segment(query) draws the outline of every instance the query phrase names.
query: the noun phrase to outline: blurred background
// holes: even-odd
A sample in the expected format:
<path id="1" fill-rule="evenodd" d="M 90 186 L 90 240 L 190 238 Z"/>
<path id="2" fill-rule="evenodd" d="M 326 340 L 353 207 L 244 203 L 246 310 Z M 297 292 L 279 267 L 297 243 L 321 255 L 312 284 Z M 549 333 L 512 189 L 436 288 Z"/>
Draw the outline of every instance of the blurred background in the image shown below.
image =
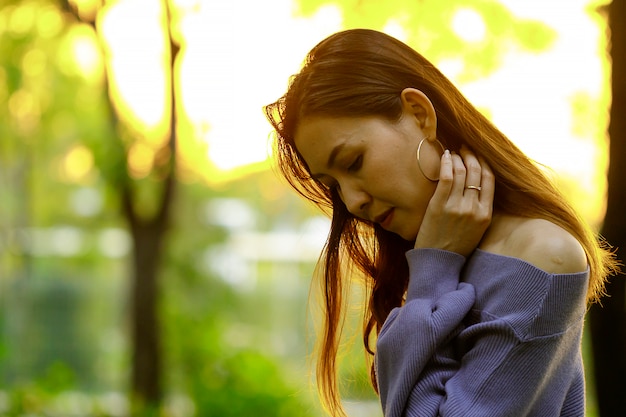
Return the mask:
<path id="1" fill-rule="evenodd" d="M 289 0 L 1 0 L 0 5 L 0 416 L 103 417 L 152 416 L 184 417 L 199 416 L 321 416 L 310 368 L 316 318 L 314 297 L 309 300 L 311 278 L 330 223 L 322 213 L 299 199 L 279 178 L 271 162 L 270 128 L 261 109 L 284 93 L 289 76 L 297 71 L 306 53 L 324 37 L 343 28 L 366 27 L 384 31 L 412 45 L 440 68 L 466 96 L 531 157 L 552 169 L 555 180 L 587 220 L 599 230 L 606 211 L 610 90 L 606 1 L 572 0 L 465 0 L 461 1 Z M 341 370 L 346 407 L 352 417 L 381 417 L 377 400 L 369 385 L 358 334 L 347 348 Z M 599 416 L 593 373 L 589 372 L 588 416 Z M 358 293 L 347 333 L 358 333 Z M 589 338 L 585 337 L 586 364 L 592 366 Z"/>

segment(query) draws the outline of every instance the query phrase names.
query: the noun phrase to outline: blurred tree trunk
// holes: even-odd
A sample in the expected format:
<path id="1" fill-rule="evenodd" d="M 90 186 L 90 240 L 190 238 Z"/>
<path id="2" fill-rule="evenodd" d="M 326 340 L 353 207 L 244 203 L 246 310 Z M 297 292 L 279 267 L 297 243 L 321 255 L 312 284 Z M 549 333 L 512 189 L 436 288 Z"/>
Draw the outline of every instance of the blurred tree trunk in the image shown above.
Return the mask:
<path id="1" fill-rule="evenodd" d="M 608 7 L 609 16 L 610 50 L 612 61 L 612 101 L 610 113 L 609 135 L 610 139 L 610 154 L 608 176 L 608 192 L 607 211 L 602 229 L 602 233 L 609 243 L 618 248 L 618 256 L 620 260 L 626 259 L 626 29 L 624 19 L 626 15 L 626 0 L 613 0 Z M 607 287 L 608 297 L 603 298 L 602 305 L 594 305 L 590 311 L 590 319 L 594 365 L 594 372 L 599 413 L 601 417 L 622 417 L 626 411 L 626 276 L 622 274 L 612 278 Z"/>
<path id="2" fill-rule="evenodd" d="M 112 137 L 111 141 L 117 141 L 117 148 L 121 154 L 114 157 L 120 162 L 102 170 L 106 171 L 117 170 L 103 175 L 113 190 L 118 193 L 121 203 L 121 211 L 128 225 L 133 244 L 132 261 L 131 292 L 130 296 L 131 310 L 131 347 L 132 351 L 131 382 L 132 416 L 158 415 L 158 409 L 163 397 L 161 364 L 161 335 L 158 317 L 159 286 L 158 281 L 164 244 L 169 226 L 170 215 L 176 184 L 175 178 L 177 146 L 177 106 L 175 90 L 175 65 L 180 47 L 174 39 L 171 29 L 172 16 L 168 0 L 162 0 L 163 8 L 166 17 L 165 22 L 166 37 L 169 41 L 169 80 L 170 95 L 169 136 L 155 158 L 154 168 L 149 175 L 158 180 L 157 192 L 159 196 L 152 215 L 140 214 L 135 191 L 140 185 L 133 181 L 128 172 L 127 152 L 121 137 Z M 111 81 L 111 75 L 105 66 L 104 92 L 107 96 L 108 107 L 111 124 L 118 133 L 121 121 L 109 92 Z M 76 17 L 81 18 L 70 0 L 67 4 Z M 96 16 L 88 22 L 97 31 Z M 101 44 L 101 50 L 106 61 L 105 48 Z M 99 35 L 100 43 L 104 42 Z"/>
<path id="3" fill-rule="evenodd" d="M 133 348 L 132 381 L 133 394 L 137 397 L 140 406 L 144 401 L 148 406 L 157 406 L 162 400 L 161 374 L 160 327 L 158 321 L 158 302 L 159 298 L 158 275 L 163 245 L 169 225 L 170 214 L 175 186 L 176 136 L 177 124 L 176 114 L 175 65 L 180 47 L 174 42 L 171 30 L 171 15 L 168 0 L 163 0 L 166 13 L 166 24 L 170 50 L 169 80 L 170 86 L 170 118 L 169 137 L 162 151 L 169 156 L 164 175 L 161 198 L 156 215 L 151 219 L 142 221 L 137 215 L 133 205 L 132 195 L 127 188 L 123 192 L 124 212 L 130 226 L 134 245 L 132 303 L 132 342 Z"/>

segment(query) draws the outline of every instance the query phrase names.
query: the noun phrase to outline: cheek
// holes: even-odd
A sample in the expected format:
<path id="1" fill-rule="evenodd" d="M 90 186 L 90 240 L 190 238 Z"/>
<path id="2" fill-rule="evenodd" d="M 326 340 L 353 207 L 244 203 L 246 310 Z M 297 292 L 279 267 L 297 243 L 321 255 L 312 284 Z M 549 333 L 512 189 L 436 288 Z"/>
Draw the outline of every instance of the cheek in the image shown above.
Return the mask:
<path id="1" fill-rule="evenodd" d="M 416 237 L 422 225 L 424 217 L 429 201 L 430 201 L 427 194 L 422 194 L 418 200 L 407 212 L 407 216 L 405 219 L 405 223 L 402 237 L 406 240 L 414 240 Z"/>
<path id="2" fill-rule="evenodd" d="M 417 173 L 418 179 L 412 182 L 412 190 L 408 193 L 406 202 L 408 205 L 407 209 L 411 212 L 411 216 L 418 227 L 420 225 L 432 197 L 436 189 L 438 183 L 429 181 L 422 177 L 421 173 Z"/>

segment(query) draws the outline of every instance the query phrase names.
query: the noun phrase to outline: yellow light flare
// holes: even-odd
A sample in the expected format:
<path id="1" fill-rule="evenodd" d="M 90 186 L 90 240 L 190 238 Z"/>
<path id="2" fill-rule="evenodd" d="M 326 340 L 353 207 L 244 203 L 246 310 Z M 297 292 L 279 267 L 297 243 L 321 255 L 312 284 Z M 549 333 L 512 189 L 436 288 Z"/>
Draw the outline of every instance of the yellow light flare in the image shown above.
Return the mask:
<path id="1" fill-rule="evenodd" d="M 65 36 L 57 57 L 59 69 L 64 73 L 71 76 L 80 76 L 90 82 L 96 82 L 101 81 L 104 74 L 103 67 L 103 61 L 97 41 L 96 35 L 91 26 L 84 24 L 74 24 L 68 31 Z"/>
<path id="2" fill-rule="evenodd" d="M 139 179 L 145 178 L 149 174 L 152 169 L 154 162 L 155 151 L 147 144 L 139 141 L 132 144 L 128 152 L 128 165 L 129 173 L 132 178 Z"/>
<path id="3" fill-rule="evenodd" d="M 45 72 L 47 63 L 47 59 L 46 55 L 44 51 L 38 48 L 33 48 L 25 54 L 22 59 L 22 65 L 21 65 L 23 74 L 28 77 L 37 77 Z"/>
<path id="4" fill-rule="evenodd" d="M 27 89 L 19 89 L 10 96 L 8 102 L 8 110 L 17 130 L 21 135 L 26 136 L 31 135 L 35 129 L 39 126 L 39 121 L 41 113 L 40 105 L 37 96 Z"/>
<path id="5" fill-rule="evenodd" d="M 464 7 L 458 9 L 453 15 L 451 24 L 454 31 L 459 37 L 469 43 L 476 43 L 485 40 L 486 34 L 486 28 L 483 17 L 482 15 L 473 9 Z"/>
<path id="6" fill-rule="evenodd" d="M 104 75 L 103 68 L 103 60 L 97 43 L 97 39 L 91 28 L 81 25 L 79 30 L 76 31 L 72 40 L 72 51 L 77 66 L 82 76 L 88 80 L 95 81 L 100 81 Z"/>
<path id="7" fill-rule="evenodd" d="M 100 15 L 99 27 L 106 46 L 105 50 L 110 81 L 110 90 L 112 98 L 124 122 L 130 125 L 132 131 L 140 132 L 142 137 L 152 142 L 156 148 L 161 146 L 166 138 L 169 110 L 169 72 L 165 69 L 169 58 L 166 54 L 163 23 L 164 19 L 160 2 L 151 0 L 120 0 L 107 5 Z"/>
<path id="8" fill-rule="evenodd" d="M 24 4 L 16 5 L 10 8 L 9 11 L 8 21 L 6 27 L 9 32 L 18 36 L 21 36 L 29 32 L 35 24 L 35 21 L 37 4 L 29 2 L 25 2 Z"/>
<path id="9" fill-rule="evenodd" d="M 43 5 L 39 4 L 38 6 L 36 24 L 39 35 L 44 38 L 50 38 L 57 35 L 63 28 L 64 24 L 64 17 L 58 9 L 52 5 Z"/>
<path id="10" fill-rule="evenodd" d="M 86 147 L 82 145 L 77 145 L 69 150 L 63 159 L 60 173 L 63 179 L 68 182 L 83 183 L 87 180 L 94 167 L 94 159 L 90 150 Z"/>
<path id="11" fill-rule="evenodd" d="M 14 92 L 8 100 L 8 107 L 10 115 L 15 119 L 21 119 L 36 115 L 38 113 L 36 101 L 36 97 L 31 92 L 24 89 L 21 89 Z"/>

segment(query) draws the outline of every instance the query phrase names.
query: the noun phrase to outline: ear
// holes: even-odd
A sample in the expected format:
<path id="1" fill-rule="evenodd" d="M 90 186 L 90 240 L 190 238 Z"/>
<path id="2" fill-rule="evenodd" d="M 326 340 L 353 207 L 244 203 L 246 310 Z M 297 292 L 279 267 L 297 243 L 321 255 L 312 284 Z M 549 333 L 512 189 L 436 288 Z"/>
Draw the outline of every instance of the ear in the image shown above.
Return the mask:
<path id="1" fill-rule="evenodd" d="M 432 140 L 436 139 L 437 118 L 435 110 L 429 98 L 420 90 L 413 88 L 405 88 L 401 93 L 401 99 L 403 110 L 403 115 L 413 117 L 421 130 Z"/>

